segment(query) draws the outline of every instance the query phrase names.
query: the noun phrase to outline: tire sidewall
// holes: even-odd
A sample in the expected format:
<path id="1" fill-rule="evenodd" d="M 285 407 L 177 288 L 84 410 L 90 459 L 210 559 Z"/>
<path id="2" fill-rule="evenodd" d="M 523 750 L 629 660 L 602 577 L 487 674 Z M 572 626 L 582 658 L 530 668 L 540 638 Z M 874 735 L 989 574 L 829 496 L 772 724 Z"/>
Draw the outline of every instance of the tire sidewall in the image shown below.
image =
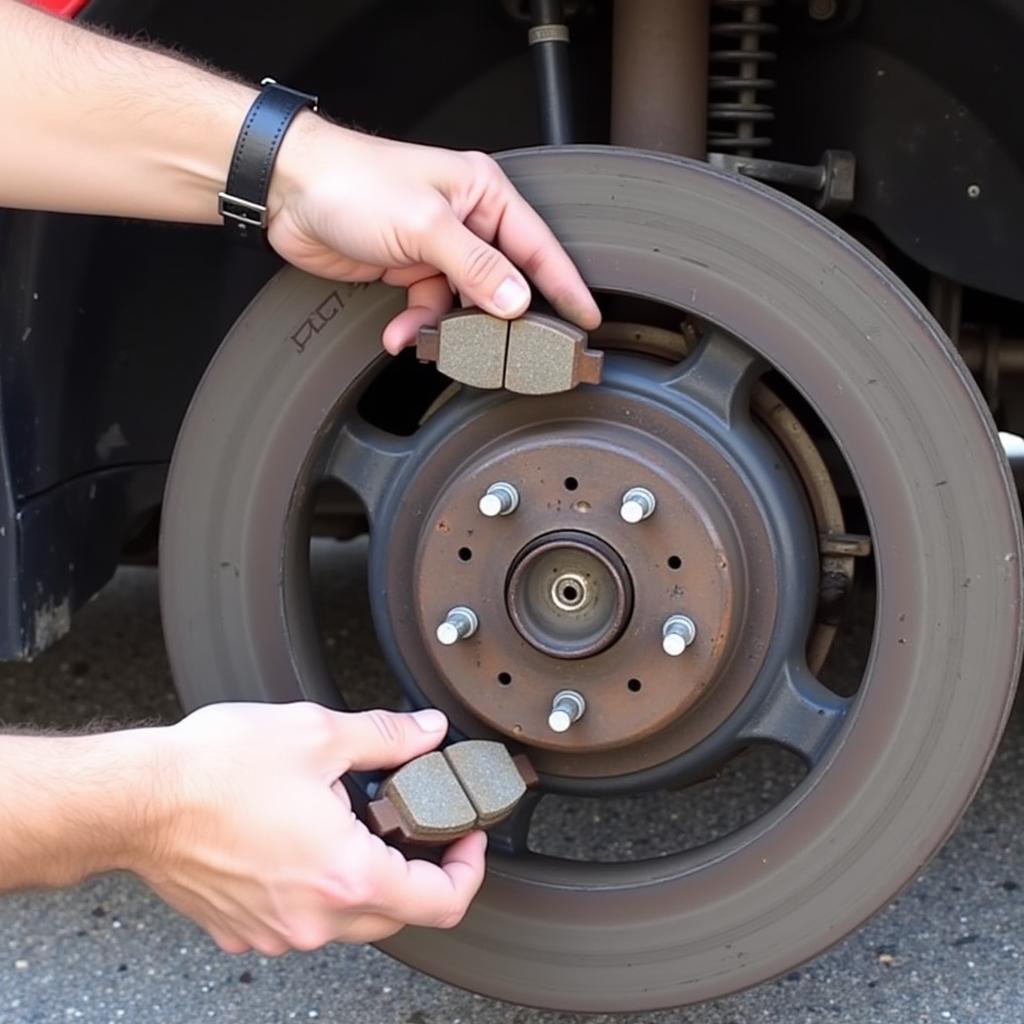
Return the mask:
<path id="1" fill-rule="evenodd" d="M 653 881 L 644 891 L 587 893 L 543 885 L 544 920 L 526 914 L 511 870 L 497 862 L 472 912 L 455 932 L 426 935 L 410 928 L 384 946 L 405 961 L 467 987 L 515 1001 L 525 994 L 512 963 L 529 965 L 531 1001 L 569 1010 L 648 1009 L 713 998 L 781 973 L 833 944 L 891 898 L 933 855 L 971 798 L 1005 720 L 1019 667 L 1020 531 L 1016 500 L 993 425 L 965 369 L 922 307 L 868 254 L 833 226 L 778 194 L 685 160 L 597 148 L 525 151 L 505 157 L 506 171 L 559 235 L 591 284 L 674 302 L 738 335 L 783 369 L 841 443 L 872 517 L 879 588 L 876 627 L 866 686 L 827 767 L 776 810 L 729 840 L 715 869 Z M 198 389 L 178 440 L 165 497 L 161 550 L 161 587 L 165 632 L 176 682 L 186 707 L 221 699 L 287 700 L 305 696 L 331 703 L 329 680 L 308 678 L 293 650 L 280 548 L 311 452 L 325 436 L 345 385 L 378 359 L 380 330 L 402 299 L 385 287 L 339 286 L 286 268 L 263 290 L 229 334 Z"/>

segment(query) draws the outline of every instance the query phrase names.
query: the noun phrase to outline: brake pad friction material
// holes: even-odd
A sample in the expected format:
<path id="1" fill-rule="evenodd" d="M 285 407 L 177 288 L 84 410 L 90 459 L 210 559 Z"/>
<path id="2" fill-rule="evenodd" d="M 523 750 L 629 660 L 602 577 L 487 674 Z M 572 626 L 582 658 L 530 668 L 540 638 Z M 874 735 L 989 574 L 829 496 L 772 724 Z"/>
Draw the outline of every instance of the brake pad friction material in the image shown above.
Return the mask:
<path id="1" fill-rule="evenodd" d="M 580 383 L 600 383 L 604 354 L 587 348 L 587 333 L 557 318 L 530 311 L 511 323 L 471 308 L 456 311 L 440 318 L 438 326 L 420 328 L 417 342 L 417 355 L 422 360 L 435 362 L 442 373 L 463 384 L 486 389 L 500 388 L 526 395 L 540 395 L 558 393 L 573 389 Z"/>
<path id="2" fill-rule="evenodd" d="M 484 828 L 501 820 L 509 814 L 526 792 L 526 784 L 511 756 L 502 744 L 494 741 L 473 740 L 452 745 L 444 751 L 451 768 L 478 814 L 477 827 Z"/>
<path id="3" fill-rule="evenodd" d="M 503 387 L 507 342 L 507 322 L 473 310 L 460 310 L 445 317 L 439 335 L 437 365 L 440 372 L 465 384 L 484 389 L 497 389 Z"/>
<path id="4" fill-rule="evenodd" d="M 522 755 L 514 759 L 500 742 L 480 740 L 467 740 L 417 758 L 401 768 L 384 782 L 379 798 L 368 805 L 368 818 L 371 829 L 382 836 L 394 836 L 408 843 L 434 844 L 449 843 L 475 829 L 490 827 L 509 815 L 537 777 Z"/>
<path id="5" fill-rule="evenodd" d="M 395 813 L 391 816 L 382 808 L 376 809 L 377 820 L 389 832 L 397 819 L 400 829 L 421 836 L 423 841 L 444 842 L 472 830 L 477 820 L 477 813 L 442 753 L 435 751 L 410 761 L 388 778 L 381 790 L 382 799 L 370 805 L 371 810 L 379 803 L 388 802 Z"/>
<path id="6" fill-rule="evenodd" d="M 533 314 L 510 323 L 504 385 L 507 390 L 526 395 L 544 395 L 569 390 L 582 382 L 595 384 L 600 382 L 604 354 L 586 349 L 587 333 L 562 321 L 539 314 Z"/>

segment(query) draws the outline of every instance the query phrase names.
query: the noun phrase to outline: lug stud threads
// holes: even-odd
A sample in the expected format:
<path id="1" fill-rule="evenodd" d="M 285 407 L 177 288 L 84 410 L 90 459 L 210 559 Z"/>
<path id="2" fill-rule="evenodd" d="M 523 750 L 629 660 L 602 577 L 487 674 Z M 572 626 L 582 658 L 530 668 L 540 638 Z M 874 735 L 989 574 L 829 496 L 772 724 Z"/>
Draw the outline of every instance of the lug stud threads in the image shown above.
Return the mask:
<path id="1" fill-rule="evenodd" d="M 491 485 L 480 499 L 478 505 L 479 511 L 485 516 L 491 518 L 508 515 L 515 511 L 519 503 L 519 494 L 514 485 L 503 481 L 499 481 Z"/>
<path id="2" fill-rule="evenodd" d="M 573 724 L 581 719 L 586 709 L 586 702 L 581 694 L 573 690 L 562 690 L 555 694 L 548 718 L 549 729 L 560 734 L 566 732 Z"/>
<path id="3" fill-rule="evenodd" d="M 621 518 L 627 523 L 636 524 L 650 517 L 656 509 L 656 500 L 654 494 L 646 488 L 640 487 L 632 487 L 623 496 L 619 512 Z"/>
<path id="4" fill-rule="evenodd" d="M 436 629 L 436 638 L 443 645 L 450 646 L 470 637 L 477 631 L 479 624 L 478 617 L 472 609 L 465 606 L 458 606 L 449 610 L 445 619 Z"/>
<path id="5" fill-rule="evenodd" d="M 665 653 L 673 657 L 681 655 L 694 641 L 696 637 L 696 627 L 692 619 L 683 615 L 672 615 L 664 622 L 662 630 L 662 647 Z"/>

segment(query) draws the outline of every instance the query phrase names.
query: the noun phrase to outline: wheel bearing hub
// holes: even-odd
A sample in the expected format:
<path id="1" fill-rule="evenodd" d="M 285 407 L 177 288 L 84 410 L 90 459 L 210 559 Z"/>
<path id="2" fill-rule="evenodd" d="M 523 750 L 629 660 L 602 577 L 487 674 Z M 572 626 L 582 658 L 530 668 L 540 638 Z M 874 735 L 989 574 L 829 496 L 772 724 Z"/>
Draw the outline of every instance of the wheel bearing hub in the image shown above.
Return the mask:
<path id="1" fill-rule="evenodd" d="M 514 560 L 506 583 L 506 605 L 513 624 L 525 640 L 538 650 L 553 657 L 571 659 L 595 656 L 617 640 L 628 622 L 633 602 L 633 585 L 625 565 L 615 550 L 598 537 L 578 531 L 559 531 L 536 539 L 525 547 Z"/>
<path id="2" fill-rule="evenodd" d="M 616 385 L 615 365 L 602 388 L 549 398 L 522 398 L 466 391 L 439 407 L 421 429 L 423 447 L 409 476 L 394 485 L 402 500 L 387 504 L 373 532 L 372 570 L 385 578 L 386 619 L 378 603 L 377 625 L 396 638 L 388 647 L 401 653 L 400 678 L 415 701 L 442 707 L 460 732 L 515 741 L 532 748 L 538 771 L 590 778 L 625 775 L 669 760 L 707 736 L 746 695 L 765 654 L 775 613 L 775 579 L 766 527 L 754 497 L 734 467 L 743 461 L 728 451 L 728 430 L 713 438 L 676 408 L 665 408 L 661 387 L 646 396 Z M 469 606 L 479 618 L 479 630 L 448 647 L 435 641 L 437 628 L 453 606 Z M 578 691 L 588 710 L 571 728 L 558 734 L 548 725 L 553 699 L 562 690 Z M 665 653 L 663 625 L 678 614 L 694 621 L 698 636 L 680 658 Z M 516 488 L 519 503 L 511 514 L 490 517 L 480 511 L 480 499 L 499 480 Z M 623 496 L 638 487 L 657 496 L 656 511 L 637 522 L 622 518 Z M 647 363 L 639 376 L 634 365 L 621 383 L 646 380 Z"/>

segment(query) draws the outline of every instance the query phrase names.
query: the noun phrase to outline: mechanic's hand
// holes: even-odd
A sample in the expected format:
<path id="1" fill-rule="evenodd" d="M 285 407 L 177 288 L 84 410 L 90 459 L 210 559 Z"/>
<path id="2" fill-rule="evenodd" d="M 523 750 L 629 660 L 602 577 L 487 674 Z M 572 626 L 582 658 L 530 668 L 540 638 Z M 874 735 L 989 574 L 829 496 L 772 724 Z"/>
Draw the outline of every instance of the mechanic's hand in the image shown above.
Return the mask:
<path id="1" fill-rule="evenodd" d="M 486 837 L 478 831 L 449 846 L 440 867 L 423 860 L 408 860 L 369 831 L 355 816 L 339 776 L 350 769 L 393 768 L 438 746 L 448 726 L 442 713 L 430 710 L 408 715 L 379 711 L 344 714 L 308 702 L 283 705 L 233 703 L 203 707 L 168 730 L 167 791 L 159 796 L 157 836 L 144 863 L 135 868 L 163 899 L 206 929 L 225 951 L 278 955 L 290 949 L 310 950 L 332 941 L 365 942 L 386 938 L 408 924 L 450 928 L 460 921 L 483 879 Z"/>
<path id="2" fill-rule="evenodd" d="M 302 269 L 319 276 L 347 281 L 381 280 L 408 289 L 407 309 L 387 326 L 382 341 L 392 354 L 413 342 L 420 326 L 431 324 L 452 306 L 452 288 L 468 303 L 507 319 L 523 314 L 530 302 L 529 286 L 519 268 L 526 272 L 561 315 L 589 330 L 600 325 L 600 312 L 580 275 L 545 223 L 517 192 L 492 158 L 480 153 L 451 151 L 390 141 L 334 126 L 310 113 L 301 113 L 285 137 L 273 173 L 269 203 L 269 241 L 281 256 Z"/>

